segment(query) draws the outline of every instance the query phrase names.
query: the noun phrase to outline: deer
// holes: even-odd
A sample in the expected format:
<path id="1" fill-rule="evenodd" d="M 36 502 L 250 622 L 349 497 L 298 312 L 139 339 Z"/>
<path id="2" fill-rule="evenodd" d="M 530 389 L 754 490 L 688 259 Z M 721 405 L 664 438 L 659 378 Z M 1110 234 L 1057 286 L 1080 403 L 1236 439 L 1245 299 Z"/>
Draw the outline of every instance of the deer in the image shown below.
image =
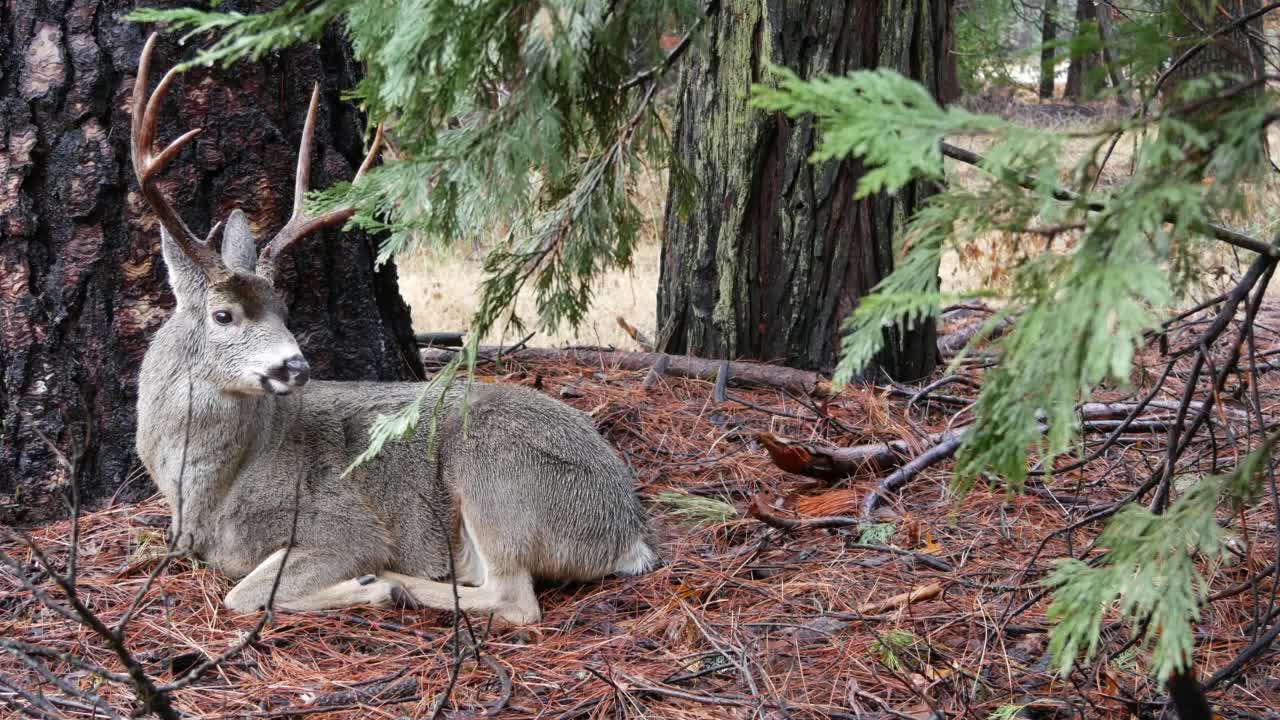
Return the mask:
<path id="1" fill-rule="evenodd" d="M 634 487 L 634 475 L 585 414 L 530 387 L 491 383 L 340 382 L 310 381 L 310 368 L 287 324 L 287 304 L 273 285 L 279 258 L 291 247 L 319 229 L 342 225 L 355 211 L 349 207 L 312 215 L 304 207 L 320 87 L 313 88 L 298 153 L 292 214 L 282 229 L 259 250 L 244 212 L 232 210 L 222 230 L 220 253 L 212 246 L 221 222 L 202 240 L 193 233 L 158 188 L 157 178 L 201 129 L 189 130 L 158 151 L 155 141 L 157 116 L 178 68 L 171 69 L 147 97 L 154 33 L 141 53 L 132 99 L 131 158 L 141 195 L 159 222 L 162 254 L 176 307 L 151 339 L 138 375 L 136 451 L 169 507 L 175 548 L 238 580 L 222 600 L 233 614 L 276 608 L 303 612 L 363 605 L 474 611 L 514 625 L 538 624 L 542 617 L 534 582 L 589 582 L 611 575 L 642 575 L 659 562 L 654 533 Z M 375 417 L 398 412 L 414 401 L 438 410 L 435 432 L 388 444 L 375 457 L 352 468 L 352 462 L 366 447 Z M 382 128 L 354 178 L 358 183 L 378 157 Z"/>

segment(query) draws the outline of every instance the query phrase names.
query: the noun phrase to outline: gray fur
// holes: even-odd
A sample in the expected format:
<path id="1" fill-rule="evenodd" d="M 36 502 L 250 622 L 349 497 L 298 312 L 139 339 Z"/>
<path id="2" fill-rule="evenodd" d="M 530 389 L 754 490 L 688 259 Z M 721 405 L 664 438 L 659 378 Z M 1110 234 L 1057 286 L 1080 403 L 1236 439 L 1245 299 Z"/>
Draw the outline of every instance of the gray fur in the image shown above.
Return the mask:
<path id="1" fill-rule="evenodd" d="M 246 215 L 243 211 L 237 208 L 232 212 L 227 220 L 222 236 L 222 259 L 227 268 L 235 272 L 246 273 L 253 273 L 257 259 L 257 250 Z"/>
<path id="2" fill-rule="evenodd" d="M 285 325 L 284 307 L 266 280 L 238 271 L 229 282 L 208 284 L 169 240 L 163 245 L 179 307 L 153 338 L 141 368 L 136 449 L 173 510 L 173 529 L 182 547 L 229 575 L 244 578 L 225 598 L 232 611 L 252 611 L 264 605 L 292 533 L 295 540 L 274 602 L 281 607 L 303 609 L 398 603 L 453 609 L 450 549 L 463 608 L 492 613 L 511 623 L 537 622 L 541 616 L 532 580 L 592 580 L 615 572 L 642 573 L 656 562 L 652 532 L 632 486 L 631 473 L 584 414 L 529 388 L 478 383 L 470 389 L 468 427 L 462 425 L 463 389 L 459 384 L 445 391 L 443 416 L 434 445 L 429 444 L 425 419 L 439 396 L 425 397 L 423 430 L 409 443 L 389 443 L 381 454 L 343 479 L 341 473 L 367 444 L 369 423 L 378 413 L 396 413 L 422 391 L 422 384 L 313 382 L 303 387 L 264 379 L 297 345 Z M 233 313 L 235 325 L 222 326 L 211 318 L 220 310 Z M 235 271 L 245 267 L 238 249 L 226 262 Z M 225 244 L 241 220 L 233 214 Z M 294 531 L 295 497 L 301 502 Z"/>
<path id="3" fill-rule="evenodd" d="M 202 296 L 207 287 L 207 279 L 200 267 L 183 253 L 167 230 L 161 227 L 161 239 L 162 253 L 168 273 L 169 284 L 180 307 L 182 303 Z"/>

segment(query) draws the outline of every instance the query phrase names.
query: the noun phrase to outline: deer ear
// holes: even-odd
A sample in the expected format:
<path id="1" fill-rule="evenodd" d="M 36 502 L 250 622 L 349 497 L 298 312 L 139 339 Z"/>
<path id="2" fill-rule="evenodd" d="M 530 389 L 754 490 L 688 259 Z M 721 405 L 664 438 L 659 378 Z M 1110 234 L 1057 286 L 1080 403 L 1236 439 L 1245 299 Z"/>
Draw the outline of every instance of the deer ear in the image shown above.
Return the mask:
<path id="1" fill-rule="evenodd" d="M 168 232 L 161 226 L 162 252 L 168 272 L 169 284 L 175 296 L 179 308 L 203 303 L 203 296 L 208 286 L 208 279 L 203 269 L 186 255 Z"/>
<path id="2" fill-rule="evenodd" d="M 222 259 L 227 268 L 234 272 L 253 274 L 256 262 L 256 245 L 246 215 L 239 209 L 235 209 L 226 222 L 222 237 Z"/>

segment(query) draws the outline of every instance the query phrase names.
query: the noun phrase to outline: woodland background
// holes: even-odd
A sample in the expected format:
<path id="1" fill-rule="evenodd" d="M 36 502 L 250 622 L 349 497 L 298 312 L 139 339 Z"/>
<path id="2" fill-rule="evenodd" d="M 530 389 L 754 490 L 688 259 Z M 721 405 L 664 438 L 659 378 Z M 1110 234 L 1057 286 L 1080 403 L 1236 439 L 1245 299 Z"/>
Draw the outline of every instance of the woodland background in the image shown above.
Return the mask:
<path id="1" fill-rule="evenodd" d="M 480 3 L 228 0 L 210 11 L 242 14 L 218 27 L 202 6 L 108 0 L 11 0 L 0 6 L 0 673 L 0 702 L 18 717 L 392 717 L 1279 717 L 1280 499 L 1274 468 L 1280 314 L 1268 285 L 1277 262 L 1276 80 L 1280 4 L 1249 0 L 930 0 L 863 2 Z M 157 65 L 208 56 L 182 75 L 161 118 L 162 136 L 204 127 L 164 181 L 197 233 L 239 206 L 265 236 L 289 213 L 294 152 L 312 82 L 323 86 L 312 184 L 362 203 L 353 226 L 312 239 L 286 258 L 282 282 L 294 330 L 317 378 L 398 380 L 453 377 L 474 359 L 474 380 L 529 384 L 585 411 L 627 460 L 662 533 L 665 566 L 647 576 L 542 590 L 543 625 L 515 630 L 445 613 L 374 609 L 232 617 L 219 606 L 230 581 L 166 549 L 167 511 L 133 455 L 134 380 L 147 341 L 171 309 L 156 229 L 128 164 L 128 109 L 139 51 L 153 21 L 165 20 Z M 393 150 L 364 186 L 344 186 L 363 154 L 371 118 L 392 119 Z M 421 68 L 370 59 L 395 25 L 421 28 Z M 374 93 L 424 68 L 433 70 L 399 106 Z"/>

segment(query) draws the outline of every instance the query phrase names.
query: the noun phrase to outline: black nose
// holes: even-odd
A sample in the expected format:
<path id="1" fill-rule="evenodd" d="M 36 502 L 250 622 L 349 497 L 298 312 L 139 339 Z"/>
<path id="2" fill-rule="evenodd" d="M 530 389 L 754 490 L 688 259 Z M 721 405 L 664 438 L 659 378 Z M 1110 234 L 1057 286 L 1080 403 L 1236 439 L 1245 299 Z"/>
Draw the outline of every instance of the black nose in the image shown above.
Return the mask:
<path id="1" fill-rule="evenodd" d="M 285 361 L 284 366 L 288 376 L 288 382 L 293 385 L 298 386 L 304 385 L 308 382 L 310 370 L 309 365 L 301 355 L 296 355 Z"/>

